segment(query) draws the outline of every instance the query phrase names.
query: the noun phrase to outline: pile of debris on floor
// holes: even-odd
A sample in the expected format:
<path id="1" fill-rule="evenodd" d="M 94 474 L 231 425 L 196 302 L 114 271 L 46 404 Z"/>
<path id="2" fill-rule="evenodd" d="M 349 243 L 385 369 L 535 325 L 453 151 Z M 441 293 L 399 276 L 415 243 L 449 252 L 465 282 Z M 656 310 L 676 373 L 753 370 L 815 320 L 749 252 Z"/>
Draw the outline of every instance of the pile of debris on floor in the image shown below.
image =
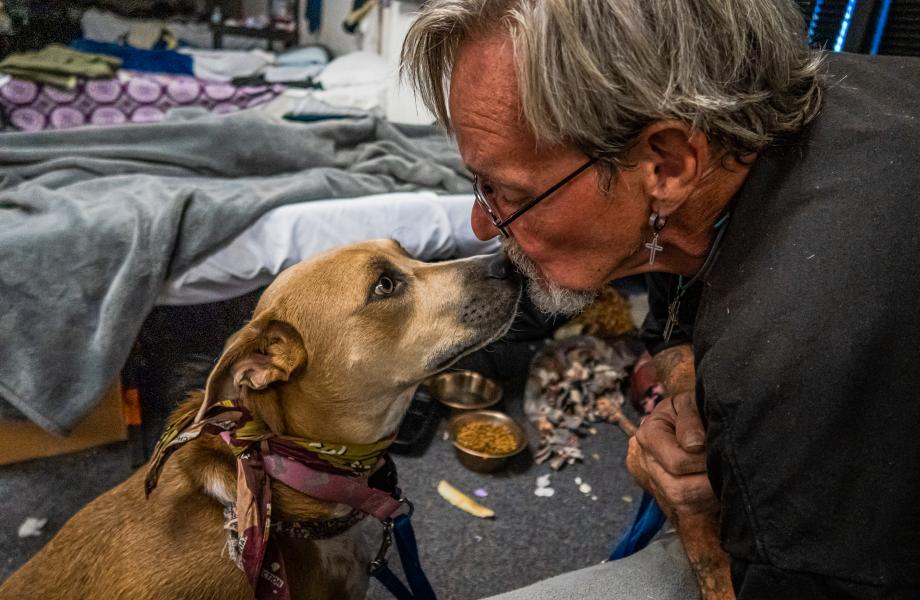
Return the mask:
<path id="1" fill-rule="evenodd" d="M 616 423 L 628 435 L 634 435 L 636 426 L 624 412 L 629 376 L 640 350 L 626 300 L 611 288 L 580 316 L 558 330 L 556 335 L 533 360 L 525 391 L 525 413 L 541 435 L 540 445 L 534 457 L 538 464 L 547 463 L 554 471 L 584 458 L 579 439 L 597 432 L 594 425 L 600 423 Z"/>

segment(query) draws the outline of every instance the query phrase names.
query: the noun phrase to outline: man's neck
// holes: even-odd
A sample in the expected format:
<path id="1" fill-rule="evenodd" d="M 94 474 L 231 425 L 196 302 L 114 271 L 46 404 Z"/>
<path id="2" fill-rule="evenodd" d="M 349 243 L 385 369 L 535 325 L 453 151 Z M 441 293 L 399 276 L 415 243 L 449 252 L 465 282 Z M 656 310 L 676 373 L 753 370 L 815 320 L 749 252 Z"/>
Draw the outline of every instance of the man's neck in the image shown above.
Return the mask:
<path id="1" fill-rule="evenodd" d="M 733 160 L 719 161 L 705 177 L 703 183 L 669 219 L 666 228 L 662 230 L 660 243 L 671 251 L 661 254 L 660 264 L 653 270 L 688 275 L 693 275 L 701 268 L 710 250 L 715 234 L 716 225 L 729 208 L 732 202 L 746 180 L 753 163 L 754 157 L 743 164 Z"/>

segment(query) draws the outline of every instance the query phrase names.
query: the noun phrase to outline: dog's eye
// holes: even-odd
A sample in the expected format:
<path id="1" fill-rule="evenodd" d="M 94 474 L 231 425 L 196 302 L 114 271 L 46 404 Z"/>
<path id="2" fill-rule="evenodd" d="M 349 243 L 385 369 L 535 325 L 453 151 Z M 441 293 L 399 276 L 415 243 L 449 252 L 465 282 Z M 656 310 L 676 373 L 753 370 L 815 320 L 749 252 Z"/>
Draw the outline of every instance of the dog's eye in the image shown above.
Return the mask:
<path id="1" fill-rule="evenodd" d="M 396 288 L 395 282 L 389 276 L 382 276 L 377 282 L 374 289 L 374 294 L 378 296 L 386 296 L 391 294 Z"/>

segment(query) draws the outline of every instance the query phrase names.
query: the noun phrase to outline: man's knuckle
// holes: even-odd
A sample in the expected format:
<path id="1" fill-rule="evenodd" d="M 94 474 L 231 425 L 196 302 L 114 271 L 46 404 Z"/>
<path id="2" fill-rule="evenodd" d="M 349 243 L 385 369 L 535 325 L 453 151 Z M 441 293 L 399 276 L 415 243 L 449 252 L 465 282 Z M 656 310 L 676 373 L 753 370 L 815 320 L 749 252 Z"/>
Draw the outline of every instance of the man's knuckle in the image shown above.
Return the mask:
<path id="1" fill-rule="evenodd" d="M 649 438 L 649 428 L 647 424 L 643 424 L 643 425 L 639 427 L 634 437 L 636 444 L 642 447 L 648 446 Z"/>

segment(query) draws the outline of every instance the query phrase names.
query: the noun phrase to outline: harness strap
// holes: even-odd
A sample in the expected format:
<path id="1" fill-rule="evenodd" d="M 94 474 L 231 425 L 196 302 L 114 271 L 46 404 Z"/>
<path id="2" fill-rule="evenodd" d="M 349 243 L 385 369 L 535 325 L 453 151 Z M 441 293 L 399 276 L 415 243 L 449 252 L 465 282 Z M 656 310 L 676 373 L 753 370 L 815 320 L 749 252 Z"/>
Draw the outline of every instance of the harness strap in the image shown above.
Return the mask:
<path id="1" fill-rule="evenodd" d="M 384 524 L 384 535 L 383 542 L 377 557 L 371 564 L 370 574 L 383 584 L 397 600 L 438 600 L 421 566 L 414 531 L 411 524 L 411 502 L 410 504 L 410 514 L 399 514 L 395 519 L 389 520 Z M 385 555 L 390 543 L 391 532 L 395 538 L 404 573 L 409 584 L 409 589 L 404 585 L 388 566 Z"/>
<path id="2" fill-rule="evenodd" d="M 420 562 L 415 534 L 409 515 L 401 514 L 394 519 L 394 534 L 397 547 L 404 573 L 414 595 L 415 600 L 436 600 L 436 595 L 423 570 Z"/>
<path id="3" fill-rule="evenodd" d="M 396 576 L 385 563 L 378 568 L 371 574 L 398 600 L 417 600 L 409 590 Z"/>
<path id="4" fill-rule="evenodd" d="M 400 502 L 390 494 L 367 485 L 366 480 L 348 477 L 313 469 L 303 464 L 276 454 L 266 454 L 262 457 L 265 471 L 268 475 L 300 492 L 321 500 L 345 504 L 383 521 L 400 509 Z"/>

